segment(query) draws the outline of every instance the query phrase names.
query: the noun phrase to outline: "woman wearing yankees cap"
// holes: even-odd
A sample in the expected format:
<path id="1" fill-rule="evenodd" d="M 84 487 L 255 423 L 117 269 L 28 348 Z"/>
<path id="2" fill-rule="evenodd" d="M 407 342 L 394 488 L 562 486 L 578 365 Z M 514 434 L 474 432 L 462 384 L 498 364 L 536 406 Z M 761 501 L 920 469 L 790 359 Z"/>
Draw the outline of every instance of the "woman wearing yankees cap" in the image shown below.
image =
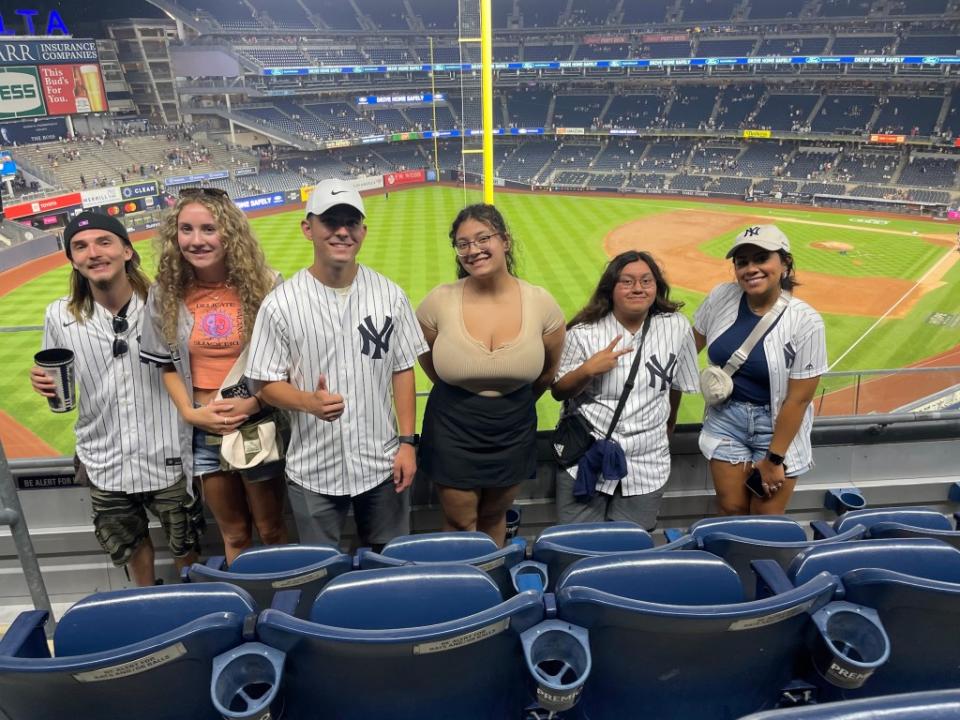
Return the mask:
<path id="1" fill-rule="evenodd" d="M 242 477 L 238 473 L 221 471 L 219 439 L 266 409 L 258 397 L 249 393 L 243 377 L 230 388 L 221 388 L 249 341 L 262 299 L 279 283 L 279 275 L 270 268 L 244 214 L 232 202 L 225 191 L 213 188 L 191 188 L 181 191 L 178 200 L 165 217 L 158 232 L 159 260 L 156 281 L 148 299 L 148 318 L 141 343 L 141 359 L 164 367 L 164 383 L 186 424 L 187 434 L 181 438 L 185 470 L 201 481 L 204 499 L 214 516 L 223 536 L 227 564 L 252 543 L 253 526 L 264 544 L 287 543 L 287 533 L 282 517 L 284 490 L 281 472 L 267 479 Z"/>
<path id="2" fill-rule="evenodd" d="M 750 226 L 737 235 L 727 257 L 732 259 L 735 281 L 716 286 L 694 314 L 694 330 L 698 351 L 707 346 L 709 363 L 732 377 L 732 394 L 707 407 L 699 447 L 709 461 L 721 514 L 783 514 L 798 478 L 813 466 L 810 436 L 813 414 L 811 403 L 821 374 L 827 370 L 824 324 L 818 312 L 789 292 L 796 286 L 794 262 L 787 236 L 775 225 Z M 749 348 L 745 341 L 760 324 L 759 335 L 739 369 L 730 365 Z"/>

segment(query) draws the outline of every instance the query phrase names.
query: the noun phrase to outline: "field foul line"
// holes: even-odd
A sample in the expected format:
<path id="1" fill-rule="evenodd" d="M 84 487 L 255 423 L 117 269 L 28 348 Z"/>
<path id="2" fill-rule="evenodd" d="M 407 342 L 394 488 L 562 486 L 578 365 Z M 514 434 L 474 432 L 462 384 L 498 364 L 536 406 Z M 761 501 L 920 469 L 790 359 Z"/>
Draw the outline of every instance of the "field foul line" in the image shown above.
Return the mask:
<path id="1" fill-rule="evenodd" d="M 858 345 L 889 315 L 905 300 L 932 274 L 946 261 L 953 259 L 954 250 L 950 250 L 942 256 L 940 260 L 936 263 L 919 279 L 864 332 L 857 340 L 828 367 L 828 371 L 831 371 Z"/>

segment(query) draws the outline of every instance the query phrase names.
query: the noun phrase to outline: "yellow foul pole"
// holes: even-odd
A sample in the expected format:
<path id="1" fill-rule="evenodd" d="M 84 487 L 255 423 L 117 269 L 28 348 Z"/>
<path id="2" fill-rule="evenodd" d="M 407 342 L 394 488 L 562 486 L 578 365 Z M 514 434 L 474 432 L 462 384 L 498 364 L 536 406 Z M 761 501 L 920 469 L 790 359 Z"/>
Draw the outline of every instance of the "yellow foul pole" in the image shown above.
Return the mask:
<path id="1" fill-rule="evenodd" d="M 480 0 L 481 60 L 482 65 L 481 86 L 481 95 L 483 126 L 482 130 L 483 170 L 483 194 L 484 202 L 488 204 L 494 204 L 494 186 L 493 111 L 492 32 L 492 0 Z"/>

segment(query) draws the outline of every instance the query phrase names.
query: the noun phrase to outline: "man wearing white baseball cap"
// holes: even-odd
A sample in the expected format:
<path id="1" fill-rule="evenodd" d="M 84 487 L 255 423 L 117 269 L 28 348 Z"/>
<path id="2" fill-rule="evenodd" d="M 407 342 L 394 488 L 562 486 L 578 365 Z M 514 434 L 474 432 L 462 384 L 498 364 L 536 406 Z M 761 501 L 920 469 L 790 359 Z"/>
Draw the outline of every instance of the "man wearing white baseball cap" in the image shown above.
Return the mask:
<path id="1" fill-rule="evenodd" d="M 291 439 L 286 458 L 288 491 L 301 542 L 339 544 L 348 511 L 352 505 L 361 544 L 377 547 L 409 531 L 409 487 L 416 471 L 415 398 L 414 363 L 428 347 L 403 289 L 382 275 L 356 262 L 367 231 L 363 199 L 348 181 L 329 179 L 317 184 L 308 200 L 301 230 L 314 247 L 314 263 L 271 292 L 262 303 L 253 332 L 246 376 L 263 384 L 262 396 L 270 405 L 291 411 Z"/>

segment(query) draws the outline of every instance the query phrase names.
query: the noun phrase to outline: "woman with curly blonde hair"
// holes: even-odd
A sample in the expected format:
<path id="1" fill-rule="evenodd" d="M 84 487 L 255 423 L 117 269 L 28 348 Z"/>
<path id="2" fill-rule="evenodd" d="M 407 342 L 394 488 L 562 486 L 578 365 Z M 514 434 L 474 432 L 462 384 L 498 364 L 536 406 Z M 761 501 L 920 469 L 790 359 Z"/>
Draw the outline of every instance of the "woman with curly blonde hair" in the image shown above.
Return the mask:
<path id="1" fill-rule="evenodd" d="M 257 313 L 263 298 L 277 285 L 280 276 L 271 270 L 244 214 L 235 206 L 224 191 L 210 188 L 182 190 L 175 205 L 162 221 L 157 237 L 158 271 L 147 302 L 148 317 L 141 342 L 141 359 L 164 366 L 164 383 L 187 426 L 181 433 L 181 451 L 184 473 L 197 478 L 222 534 L 228 564 L 251 543 L 253 526 L 265 544 L 286 543 L 287 533 L 282 519 L 283 495 L 282 472 L 262 481 L 220 470 L 219 438 L 235 430 L 252 417 L 270 410 L 250 391 L 244 380 L 222 391 L 223 400 L 215 397 L 249 341 Z"/>

